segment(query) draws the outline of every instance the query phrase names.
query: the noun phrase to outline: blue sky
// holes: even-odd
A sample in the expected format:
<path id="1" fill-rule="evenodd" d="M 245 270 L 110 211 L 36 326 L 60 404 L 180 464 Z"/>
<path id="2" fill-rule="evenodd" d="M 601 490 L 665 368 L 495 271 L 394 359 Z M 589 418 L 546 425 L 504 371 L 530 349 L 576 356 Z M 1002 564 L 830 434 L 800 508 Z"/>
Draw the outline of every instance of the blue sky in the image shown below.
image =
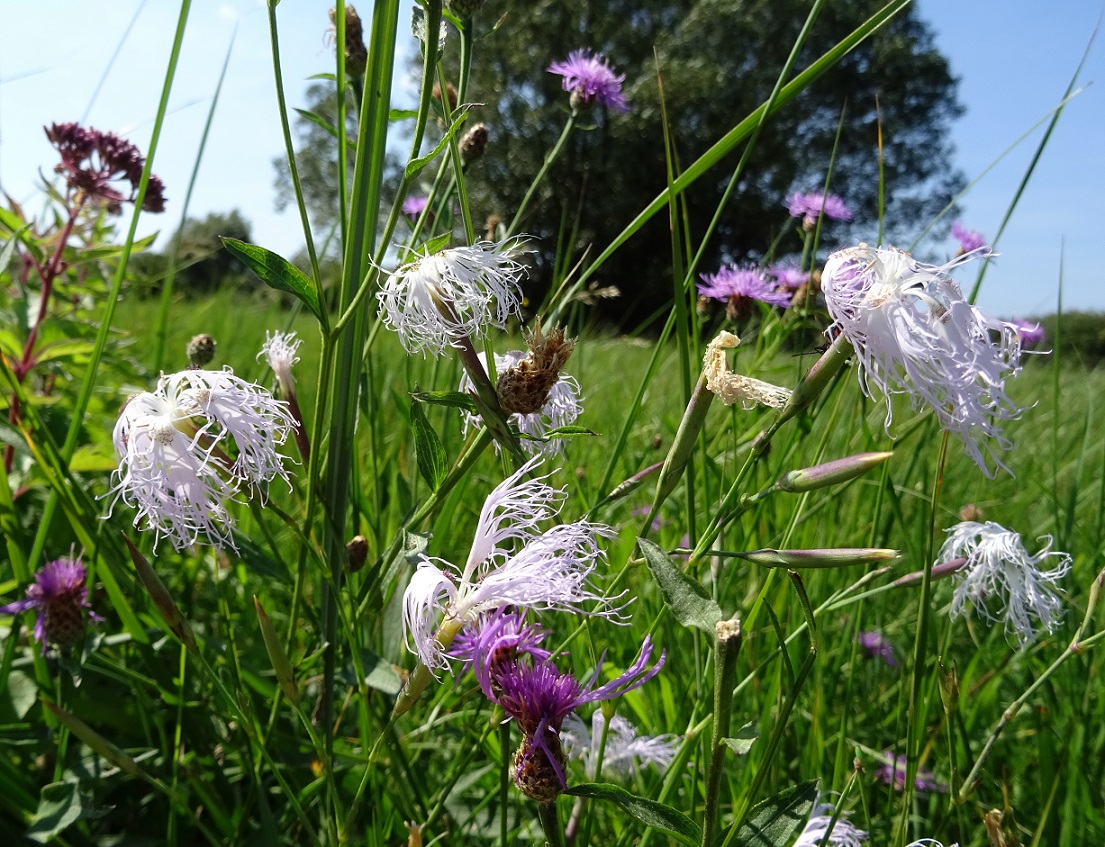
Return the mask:
<path id="1" fill-rule="evenodd" d="M 177 16 L 176 3 L 156 0 L 53 0 L 7 5 L 5 43 L 0 58 L 0 187 L 33 211 L 39 201 L 35 188 L 40 170 L 48 175 L 56 160 L 41 128 L 54 121 L 79 120 L 124 134 L 146 150 Z M 194 0 L 170 108 L 154 169 L 164 180 L 169 203 L 166 215 L 144 217 L 141 233 L 175 229 L 209 105 L 232 33 L 237 32 L 228 75 L 189 212 L 193 216 L 239 208 L 253 224 L 254 241 L 289 256 L 303 243 L 296 215 L 274 213 L 271 160 L 283 151 L 275 103 L 265 5 L 257 0 Z M 997 248 L 1001 254 L 987 274 L 980 302 L 987 310 L 1006 318 L 1055 311 L 1062 273 L 1064 308 L 1105 309 L 1105 275 L 1099 249 L 1104 218 L 1098 201 L 1105 196 L 1105 45 L 1095 44 L 1079 81 L 1087 88 L 1070 102 Z M 1067 0 L 1046 6 L 1036 0 L 973 3 L 960 0 L 917 0 L 919 13 L 935 28 L 940 46 L 960 80 L 960 95 L 968 111 L 953 129 L 957 163 L 971 181 L 979 176 L 1013 143 L 1058 104 L 1102 15 L 1102 0 Z M 330 50 L 324 37 L 329 2 L 286 0 L 279 7 L 283 71 L 291 105 L 297 104 L 311 74 L 330 69 Z M 1044 131 L 1040 129 L 980 179 L 961 202 L 965 224 L 993 238 Z M 103 77 L 114 49 L 140 6 L 131 31 L 107 77 Z M 965 272 L 960 279 L 969 288 L 974 276 Z"/>

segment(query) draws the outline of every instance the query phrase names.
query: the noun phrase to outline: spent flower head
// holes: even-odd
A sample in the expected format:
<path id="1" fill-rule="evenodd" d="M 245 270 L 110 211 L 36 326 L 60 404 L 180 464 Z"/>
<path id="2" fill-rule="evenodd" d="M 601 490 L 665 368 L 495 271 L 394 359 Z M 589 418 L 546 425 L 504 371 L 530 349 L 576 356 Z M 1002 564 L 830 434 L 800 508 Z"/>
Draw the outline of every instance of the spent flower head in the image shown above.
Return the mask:
<path id="1" fill-rule="evenodd" d="M 1062 615 L 1062 604 L 1054 586 L 1070 570 L 1071 558 L 1069 554 L 1051 550 L 1052 536 L 1038 538 L 1045 544 L 1036 555 L 1029 555 L 1019 534 L 991 521 L 983 522 L 965 521 L 948 530 L 948 536 L 938 555 L 939 563 L 962 558 L 967 560 L 965 566 L 956 571 L 957 582 L 952 601 L 951 616 L 964 616 L 972 609 L 991 622 L 1002 616 L 1007 634 L 1014 634 L 1022 646 L 1032 640 L 1040 629 L 1051 632 L 1057 627 Z M 1039 567 L 1053 556 L 1057 560 L 1052 570 L 1043 571 Z"/>
<path id="2" fill-rule="evenodd" d="M 974 256 L 964 256 L 939 267 L 918 262 L 902 250 L 874 248 L 864 244 L 831 254 L 822 275 L 822 286 L 833 323 L 830 332 L 839 329 L 856 350 L 862 389 L 871 397 L 875 388 L 887 398 L 886 428 L 892 424 L 891 394 L 908 394 L 915 409 L 932 408 L 944 428 L 957 436 L 968 454 L 988 476 L 993 476 L 989 461 L 1008 471 L 997 452 L 1013 446 L 1003 435 L 1000 422 L 1017 418 L 1023 410 L 1006 395 L 1004 380 L 1020 372 L 1021 343 L 1014 325 L 990 317 L 967 301 L 948 271 Z"/>
<path id="3" fill-rule="evenodd" d="M 562 86 L 564 91 L 570 92 L 573 107 L 597 104 L 616 111 L 627 113 L 629 109 L 622 91 L 625 76 L 616 74 L 602 54 L 593 54 L 588 50 L 578 50 L 570 53 L 567 60 L 552 63 L 547 72 L 563 76 Z"/>
<path id="4" fill-rule="evenodd" d="M 552 430 L 572 424 L 582 412 L 580 386 L 572 376 L 558 372 L 551 387 L 547 389 L 545 400 L 536 411 L 526 413 L 515 411 L 509 413 L 509 421 L 517 427 L 519 432 L 534 439 L 542 439 Z M 500 385 L 524 363 L 530 360 L 530 354 L 523 351 L 509 351 L 505 354 L 495 354 L 495 366 Z M 530 456 L 557 456 L 563 453 L 564 439 L 553 438 L 547 441 L 524 439 L 520 441 L 523 452 Z M 464 417 L 464 431 L 482 426 L 479 414 L 466 413 Z M 459 390 L 465 393 L 475 391 L 474 384 L 466 372 L 461 379 Z M 480 352 L 479 360 L 486 365 L 486 356 Z"/>
<path id="5" fill-rule="evenodd" d="M 297 364 L 300 360 L 297 352 L 302 342 L 294 331 L 290 332 L 270 332 L 266 330 L 266 339 L 257 358 L 261 359 L 262 355 L 276 376 L 282 391 L 286 394 L 294 389 L 294 378 L 291 370 L 293 365 Z"/>
<path id="6" fill-rule="evenodd" d="M 790 216 L 797 218 L 802 218 L 802 226 L 806 229 L 814 229 L 822 215 L 829 219 L 846 221 L 852 219 L 852 214 L 840 197 L 833 194 L 824 194 L 820 192 L 804 193 L 796 192 L 786 198 Z"/>
<path id="7" fill-rule="evenodd" d="M 80 558 L 71 556 L 49 562 L 40 569 L 26 591 L 26 598 L 0 607 L 0 614 L 14 614 L 34 610 L 37 614 L 33 634 L 42 649 L 49 643 L 64 648 L 72 647 L 82 640 L 89 621 L 104 620 L 91 610 L 86 582 L 87 573 Z"/>
<path id="8" fill-rule="evenodd" d="M 54 170 L 64 175 L 67 186 L 74 194 L 75 203 L 98 202 L 103 204 L 111 214 L 120 214 L 122 202 L 135 202 L 146 161 L 135 145 L 110 132 L 104 132 L 72 122 L 51 125 L 45 129 L 47 137 L 61 155 L 61 161 Z M 152 213 L 164 212 L 164 186 L 159 178 L 150 174 L 142 209 Z M 124 182 L 129 185 L 129 191 L 121 190 L 119 185 Z"/>
<path id="9" fill-rule="evenodd" d="M 289 479 L 277 447 L 287 439 L 295 425 L 285 402 L 274 399 L 265 389 L 241 379 L 227 369 L 219 371 L 189 370 L 161 377 L 154 392 L 141 392 L 128 400 L 114 428 L 113 439 L 119 466 L 113 473 L 113 506 L 120 500 L 137 510 L 134 525 L 144 524 L 155 531 L 157 540 L 166 535 L 179 551 L 202 541 L 217 547 L 235 547 L 232 537 L 234 522 L 227 507 L 243 493 L 265 497 L 265 486 L 277 477 Z"/>
<path id="10" fill-rule="evenodd" d="M 377 295 L 382 307 L 383 322 L 396 332 L 407 352 L 431 352 L 438 356 L 464 337 L 483 337 L 491 326 L 503 328 L 509 318 L 520 311 L 522 299 L 520 280 L 526 273 L 526 267 L 517 259 L 522 250 L 519 239 L 507 239 L 496 243 L 480 242 L 470 247 L 451 248 L 417 259 L 398 268 L 388 278 Z"/>
<path id="11" fill-rule="evenodd" d="M 555 517 L 565 493 L 544 483 L 545 477 L 523 480 L 541 461 L 536 456 L 496 487 L 487 498 L 481 510 L 470 552 L 463 567 L 424 555 L 404 594 L 404 618 L 409 648 L 428 669 L 446 667 L 444 647 L 452 638 L 438 638 L 439 626 L 457 631 L 483 614 L 508 605 L 523 609 L 555 608 L 578 612 L 583 603 L 597 603 L 599 614 L 612 615 L 608 600 L 596 592 L 590 581 L 598 563 L 605 558 L 597 539 L 614 535 L 611 527 L 586 521 L 557 525 L 541 532 L 539 526 Z"/>

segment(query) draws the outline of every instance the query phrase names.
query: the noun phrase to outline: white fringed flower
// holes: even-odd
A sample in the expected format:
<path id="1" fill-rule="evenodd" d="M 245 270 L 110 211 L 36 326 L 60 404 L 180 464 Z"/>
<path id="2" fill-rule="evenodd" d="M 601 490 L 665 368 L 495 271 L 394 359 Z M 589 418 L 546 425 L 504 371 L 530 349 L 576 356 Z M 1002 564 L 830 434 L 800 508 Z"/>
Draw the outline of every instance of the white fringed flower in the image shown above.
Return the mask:
<path id="1" fill-rule="evenodd" d="M 144 392 L 129 399 L 114 428 L 113 439 L 119 466 L 113 474 L 113 505 L 120 500 L 137 509 L 136 526 L 143 522 L 156 533 L 156 541 L 166 535 L 179 551 L 202 541 L 217 547 L 235 547 L 232 537 L 233 521 L 227 507 L 242 492 L 264 498 L 266 484 L 278 477 L 288 480 L 277 447 L 286 440 L 294 425 L 285 403 L 272 398 L 264 389 L 240 379 L 230 371 L 189 370 L 161 377 L 154 393 Z"/>
<path id="2" fill-rule="evenodd" d="M 549 431 L 572 424 L 582 414 L 581 389 L 577 381 L 569 375 L 562 373 L 549 392 L 547 400 L 538 412 L 528 414 L 512 413 L 507 419 L 518 427 L 519 432 L 537 439 L 544 438 Z M 563 452 L 563 439 L 554 438 L 547 441 L 519 440 L 524 453 L 531 457 L 539 455 L 547 457 L 560 456 Z M 505 354 L 495 354 L 496 373 L 500 376 L 508 369 L 515 366 L 527 358 L 529 354 L 523 351 L 509 351 Z M 483 426 L 478 414 L 464 413 L 464 432 Z M 468 374 L 464 372 L 458 389 L 464 393 L 475 391 L 474 386 Z M 480 362 L 486 367 L 486 355 L 479 353 Z M 496 451 L 501 448 L 496 441 Z"/>
<path id="3" fill-rule="evenodd" d="M 603 775 L 629 776 L 640 767 L 654 764 L 662 773 L 672 764 L 678 748 L 678 736 L 671 734 L 656 736 L 639 735 L 631 722 L 616 714 L 611 721 L 602 757 Z M 600 708 L 593 713 L 590 731 L 582 719 L 573 713 L 566 718 L 560 736 L 567 754 L 581 759 L 588 778 L 593 781 L 597 778 L 595 771 L 605 720 Z"/>
<path id="4" fill-rule="evenodd" d="M 377 295 L 382 307 L 384 324 L 398 333 L 401 342 L 408 353 L 432 351 L 437 356 L 462 337 L 483 337 L 491 326 L 503 328 L 509 318 L 520 311 L 522 295 L 519 283 L 527 268 L 515 258 L 522 252 L 519 239 L 508 239 L 497 243 L 480 242 L 470 247 L 452 248 L 420 258 L 399 268 L 390 275 Z"/>
<path id="5" fill-rule="evenodd" d="M 297 351 L 302 342 L 295 332 L 272 332 L 266 331 L 266 339 L 257 358 L 264 357 L 276 376 L 282 392 L 290 392 L 294 387 L 294 379 L 291 372 L 292 366 L 300 361 Z"/>
<path id="6" fill-rule="evenodd" d="M 446 667 L 441 640 L 449 640 L 463 624 L 473 621 L 481 614 L 509 604 L 521 608 L 555 608 L 578 612 L 580 604 L 592 601 L 600 606 L 600 614 L 612 614 L 607 599 L 596 593 L 589 579 L 604 556 L 597 539 L 614 535 L 611 527 L 585 521 L 559 525 L 540 533 L 538 525 L 556 516 L 565 493 L 542 482 L 546 477 L 522 481 L 541 462 L 536 456 L 491 491 L 482 508 L 470 552 L 462 569 L 444 560 L 423 557 L 404 594 L 404 621 L 408 636 L 408 647 L 428 669 Z M 447 639 L 437 638 L 439 625 L 452 631 Z"/>
<path id="7" fill-rule="evenodd" d="M 867 842 L 868 834 L 854 826 L 847 818 L 848 812 L 841 812 L 834 824 L 832 819 L 836 813 L 835 808 L 831 803 L 820 802 L 815 805 L 810 818 L 792 847 L 821 847 L 821 845 L 832 845 L 832 847 L 862 847 Z"/>
<path id="8" fill-rule="evenodd" d="M 1008 471 L 997 452 L 1013 446 L 1003 435 L 999 422 L 1017 418 L 1023 410 L 1005 394 L 1004 380 L 1020 372 L 1021 343 L 1014 325 L 989 317 L 966 301 L 957 283 L 946 275 L 953 267 L 985 253 L 966 254 L 942 266 L 922 264 L 900 249 L 878 249 L 862 244 L 831 254 L 824 270 L 821 283 L 831 317 L 857 352 L 862 389 L 871 397 L 873 385 L 887 398 L 887 430 L 891 423 L 891 394 L 908 393 L 916 410 L 932 407 L 944 428 L 958 436 L 968 454 L 989 477 L 989 461 Z"/>
<path id="9" fill-rule="evenodd" d="M 1051 550 L 1052 536 L 1043 536 L 1044 546 L 1035 556 L 1028 553 L 1019 534 L 992 522 L 965 521 L 948 530 L 949 536 L 937 556 L 940 563 L 964 557 L 968 562 L 956 573 L 957 584 L 954 592 L 951 609 L 951 616 L 966 615 L 971 608 L 992 622 L 1003 615 L 1007 633 L 1015 633 L 1022 646 L 1032 640 L 1038 631 L 1032 619 L 1050 634 L 1062 617 L 1062 603 L 1052 586 L 1070 571 L 1071 559 L 1069 554 Z M 1042 571 L 1038 567 L 1050 557 L 1057 557 L 1058 561 L 1054 570 Z M 991 600 L 998 607 L 996 615 L 991 608 Z"/>

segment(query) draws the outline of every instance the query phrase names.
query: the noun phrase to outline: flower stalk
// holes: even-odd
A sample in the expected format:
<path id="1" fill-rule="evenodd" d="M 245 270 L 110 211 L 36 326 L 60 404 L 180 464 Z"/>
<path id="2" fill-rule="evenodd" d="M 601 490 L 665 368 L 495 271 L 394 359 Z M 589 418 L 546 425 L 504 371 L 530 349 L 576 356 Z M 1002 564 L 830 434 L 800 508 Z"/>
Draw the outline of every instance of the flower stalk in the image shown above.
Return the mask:
<path id="1" fill-rule="evenodd" d="M 736 660 L 742 643 L 742 637 L 739 618 L 717 622 L 715 630 L 714 659 L 715 670 L 714 691 L 714 714 L 705 795 L 705 806 L 702 830 L 702 847 L 713 847 L 717 844 L 720 815 L 719 796 L 724 763 L 727 747 L 724 742 L 730 730 L 733 691 L 735 683 Z"/>

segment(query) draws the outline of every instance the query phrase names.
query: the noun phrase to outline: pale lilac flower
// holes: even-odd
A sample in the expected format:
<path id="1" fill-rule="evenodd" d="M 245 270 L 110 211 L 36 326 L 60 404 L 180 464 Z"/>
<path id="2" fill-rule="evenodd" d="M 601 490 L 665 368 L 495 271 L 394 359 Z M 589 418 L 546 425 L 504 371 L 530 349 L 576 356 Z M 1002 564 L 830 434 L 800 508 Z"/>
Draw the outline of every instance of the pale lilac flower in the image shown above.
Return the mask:
<path id="1" fill-rule="evenodd" d="M 35 581 L 27 587 L 25 599 L 0 607 L 0 614 L 16 614 L 35 609 L 37 616 L 33 632 L 35 639 L 43 649 L 48 644 L 54 644 L 64 648 L 73 646 L 81 641 L 89 621 L 103 621 L 102 617 L 91 611 L 86 583 L 86 570 L 78 557 L 69 557 L 48 562 L 35 576 Z"/>
<path id="2" fill-rule="evenodd" d="M 276 376 L 283 393 L 287 394 L 294 390 L 294 378 L 291 371 L 293 365 L 300 361 L 297 351 L 302 342 L 295 332 L 272 332 L 266 331 L 266 339 L 257 358 L 264 357 L 266 361 Z"/>
<path id="3" fill-rule="evenodd" d="M 561 373 L 549 392 L 547 399 L 539 411 L 527 414 L 516 412 L 508 416 L 509 422 L 515 425 L 520 433 L 532 437 L 520 439 L 521 450 L 529 456 L 560 456 L 564 449 L 564 439 L 554 438 L 544 441 L 530 439 L 542 439 L 552 430 L 572 424 L 582 414 L 581 389 L 577 381 L 570 375 Z M 528 358 L 529 352 L 515 350 L 502 354 L 495 354 L 495 368 L 498 375 Z M 463 423 L 465 434 L 472 428 L 481 428 L 482 420 L 477 413 L 465 413 Z M 476 391 L 473 382 L 467 372 L 462 375 L 459 387 L 459 392 L 466 393 Z M 486 356 L 481 352 L 477 356 L 486 369 Z M 496 441 L 496 450 L 501 449 Z"/>
<path id="4" fill-rule="evenodd" d="M 905 846 L 908 847 L 945 847 L 942 843 L 935 839 L 927 838 L 922 838 Z M 948 847 L 960 847 L 957 843 L 948 845 Z"/>
<path id="5" fill-rule="evenodd" d="M 409 353 L 419 351 L 440 354 L 464 337 L 483 337 L 491 326 L 503 328 L 509 318 L 520 311 L 522 296 L 519 280 L 526 272 L 526 267 L 514 257 L 520 252 L 518 239 L 509 239 L 497 243 L 480 242 L 473 246 L 453 248 L 422 257 L 399 268 L 390 275 L 377 295 L 382 307 L 382 319 L 387 326 L 397 332 L 404 347 Z"/>
<path id="6" fill-rule="evenodd" d="M 789 213 L 792 217 L 803 218 L 803 227 L 810 229 L 816 226 L 819 218 L 823 215 L 829 219 L 846 221 L 852 219 L 852 214 L 840 196 L 818 192 L 804 193 L 796 193 L 786 198 Z"/>
<path id="7" fill-rule="evenodd" d="M 1057 627 L 1062 614 L 1062 604 L 1053 586 L 1070 571 L 1071 558 L 1069 554 L 1051 550 L 1052 536 L 1042 536 L 1043 547 L 1035 556 L 1028 553 L 1019 534 L 990 521 L 984 523 L 967 520 L 948 530 L 948 537 L 937 556 L 939 562 L 966 557 L 966 565 L 957 571 L 951 613 L 953 617 L 967 614 L 971 608 L 988 620 L 997 620 L 996 615 L 1003 615 L 1006 634 L 1014 633 L 1022 646 L 1032 640 L 1038 631 L 1032 619 L 1039 621 L 1039 628 L 1051 633 Z M 1050 557 L 1057 557 L 1056 568 L 1044 572 L 1038 567 Z"/>
<path id="8" fill-rule="evenodd" d="M 605 746 L 602 751 L 602 775 L 630 776 L 643 766 L 655 765 L 662 774 L 670 766 L 678 750 L 679 737 L 673 734 L 655 736 L 639 735 L 631 722 L 618 714 L 611 719 Z M 591 729 L 574 713 L 565 719 L 560 738 L 568 758 L 578 758 L 582 761 L 587 778 L 593 781 L 599 776 L 595 772 L 605 721 L 602 709 L 598 709 L 592 714 Z"/>
<path id="9" fill-rule="evenodd" d="M 286 405 L 260 387 L 240 379 L 229 371 L 190 370 L 161 377 L 154 393 L 138 393 L 127 402 L 114 429 L 113 440 L 120 467 L 114 472 L 113 505 L 120 500 L 137 509 L 134 525 L 144 523 L 156 533 L 155 545 L 165 535 L 179 551 L 202 541 L 218 547 L 236 548 L 232 538 L 234 523 L 227 506 L 243 493 L 264 499 L 266 485 L 277 477 L 289 480 L 277 447 L 289 437 L 295 425 Z"/>
<path id="10" fill-rule="evenodd" d="M 804 828 L 792 847 L 821 847 L 826 844 L 835 847 L 861 847 L 867 842 L 868 834 L 854 826 L 848 819 L 848 812 L 842 812 L 833 825 L 833 818 L 836 813 L 833 804 L 825 802 L 817 802 Z"/>
<path id="11" fill-rule="evenodd" d="M 541 533 L 539 525 L 555 517 L 566 492 L 545 485 L 543 477 L 523 482 L 523 477 L 535 469 L 541 458 L 536 456 L 496 487 L 483 504 L 469 556 L 462 568 L 447 561 L 423 556 L 404 594 L 404 618 L 409 648 L 427 668 L 446 668 L 446 657 L 437 634 L 439 624 L 455 632 L 482 614 L 507 605 L 523 609 L 554 608 L 579 612 L 581 604 L 594 602 L 599 608 L 598 614 L 610 615 L 609 601 L 595 591 L 590 581 L 598 563 L 605 559 L 597 539 L 614 535 L 611 527 L 586 521 L 557 525 Z"/>
<path id="12" fill-rule="evenodd" d="M 1018 418 L 1023 410 L 1006 395 L 1005 379 L 1020 373 L 1020 340 L 1014 325 L 990 317 L 966 301 L 957 283 L 947 276 L 948 271 L 974 256 L 962 256 L 940 267 L 920 263 L 900 249 L 876 249 L 863 244 L 831 254 L 823 272 L 822 287 L 834 323 L 829 332 L 839 329 L 854 347 L 859 363 L 860 382 L 865 394 L 873 396 L 872 387 L 887 397 L 887 432 L 892 422 L 891 394 L 908 393 L 916 410 L 932 407 L 943 427 L 958 436 L 968 454 L 989 477 L 989 460 L 1008 471 L 997 452 L 1013 446 L 1003 435 L 999 422 Z"/>
<path id="13" fill-rule="evenodd" d="M 429 199 L 424 196 L 418 195 L 409 195 L 404 200 L 401 206 L 401 213 L 405 215 L 412 222 L 417 220 L 424 210 Z"/>
<path id="14" fill-rule="evenodd" d="M 649 667 L 653 646 L 650 637 L 646 635 L 637 659 L 624 673 L 603 685 L 595 687 L 601 676 L 604 656 L 586 682 L 579 682 L 569 673 L 562 672 L 549 660 L 533 662 L 511 661 L 495 664 L 491 689 L 494 693 L 493 699 L 517 723 L 523 734 L 523 742 L 514 757 L 514 781 L 526 795 L 540 802 L 549 802 L 567 786 L 564 771 L 566 760 L 560 740 L 560 732 L 568 715 L 585 704 L 613 699 L 644 684 L 659 672 L 667 656 L 663 651 L 655 664 Z"/>
<path id="15" fill-rule="evenodd" d="M 789 291 L 781 291 L 758 268 L 741 268 L 734 266 L 724 266 L 715 274 L 699 274 L 704 283 L 697 286 L 700 294 L 729 304 L 730 308 L 740 313 L 744 312 L 750 301 L 755 300 L 779 307 L 787 307 L 792 299 Z"/>
<path id="16" fill-rule="evenodd" d="M 877 631 L 866 631 L 858 633 L 857 640 L 861 648 L 869 657 L 881 659 L 890 667 L 895 668 L 899 666 L 892 643 L 881 633 Z"/>
<path id="17" fill-rule="evenodd" d="M 875 772 L 875 778 L 899 792 L 904 791 L 908 770 L 908 761 L 905 755 L 895 755 L 890 750 L 883 752 L 883 760 Z M 921 793 L 932 791 L 945 792 L 948 787 L 936 781 L 935 775 L 930 771 L 918 768 L 914 782 L 917 791 Z"/>
<path id="18" fill-rule="evenodd" d="M 1043 341 L 1045 337 L 1045 333 L 1042 325 L 1040 324 L 1021 319 L 1013 319 L 1011 322 L 1016 329 L 1019 335 L 1022 347 L 1023 348 L 1034 346 Z"/>
<path id="19" fill-rule="evenodd" d="M 796 265 L 787 263 L 777 263 L 768 268 L 768 273 L 775 277 L 778 288 L 788 291 L 795 291 L 808 283 L 810 274 Z"/>
<path id="20" fill-rule="evenodd" d="M 564 91 L 571 92 L 573 106 L 580 105 L 589 106 L 596 103 L 613 110 L 625 113 L 629 111 L 622 89 L 622 84 L 625 80 L 625 75 L 616 75 L 602 54 L 592 54 L 587 50 L 578 50 L 570 53 L 567 61 L 555 62 L 549 67 L 547 72 L 563 76 L 562 86 Z"/>
<path id="21" fill-rule="evenodd" d="M 957 221 L 952 224 L 951 231 L 954 238 L 960 242 L 960 254 L 977 253 L 988 251 L 988 246 L 985 238 L 981 233 L 968 229 Z"/>

